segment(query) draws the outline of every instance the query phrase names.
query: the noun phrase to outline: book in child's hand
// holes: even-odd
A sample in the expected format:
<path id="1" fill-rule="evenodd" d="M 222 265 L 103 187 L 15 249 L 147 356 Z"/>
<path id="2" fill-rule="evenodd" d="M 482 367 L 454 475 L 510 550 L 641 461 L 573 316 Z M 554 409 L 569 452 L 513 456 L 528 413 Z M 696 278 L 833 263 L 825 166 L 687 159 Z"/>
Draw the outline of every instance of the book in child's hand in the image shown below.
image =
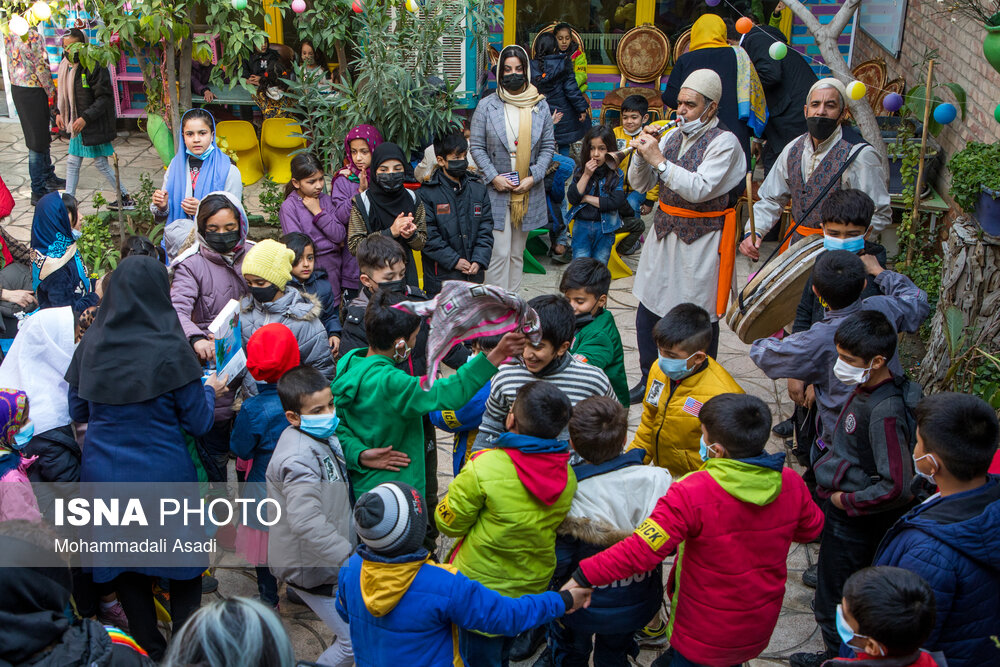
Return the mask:
<path id="1" fill-rule="evenodd" d="M 505 178 L 511 182 L 516 186 L 520 186 L 520 178 L 518 172 L 514 171 L 506 173 L 499 175 Z"/>
<path id="2" fill-rule="evenodd" d="M 208 328 L 214 339 L 216 354 L 216 371 L 219 376 L 228 376 L 230 386 L 236 380 L 241 379 L 246 370 L 246 357 L 242 347 L 242 337 L 240 319 L 240 304 L 238 300 L 232 299 L 226 305 Z"/>

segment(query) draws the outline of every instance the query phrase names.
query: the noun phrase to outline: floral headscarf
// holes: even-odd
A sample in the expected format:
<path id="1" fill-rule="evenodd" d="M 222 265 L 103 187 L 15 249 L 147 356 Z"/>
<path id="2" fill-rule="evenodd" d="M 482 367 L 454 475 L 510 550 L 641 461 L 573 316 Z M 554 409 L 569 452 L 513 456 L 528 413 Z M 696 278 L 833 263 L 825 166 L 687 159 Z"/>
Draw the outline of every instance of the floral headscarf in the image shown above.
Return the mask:
<path id="1" fill-rule="evenodd" d="M 378 130 L 372 125 L 365 124 L 356 126 L 348 132 L 344 139 L 345 155 L 348 168 L 351 173 L 350 180 L 357 182 L 359 179 L 359 170 L 351 158 L 350 147 L 351 141 L 355 139 L 364 139 L 373 155 L 375 150 L 384 140 Z M 370 165 L 366 172 L 366 176 L 369 184 L 372 180 Z"/>
<path id="2" fill-rule="evenodd" d="M 27 394 L 23 391 L 11 389 L 0 389 L 0 447 L 6 448 L 13 444 L 15 435 L 20 431 L 25 422 L 24 418 L 28 409 L 28 401 Z"/>

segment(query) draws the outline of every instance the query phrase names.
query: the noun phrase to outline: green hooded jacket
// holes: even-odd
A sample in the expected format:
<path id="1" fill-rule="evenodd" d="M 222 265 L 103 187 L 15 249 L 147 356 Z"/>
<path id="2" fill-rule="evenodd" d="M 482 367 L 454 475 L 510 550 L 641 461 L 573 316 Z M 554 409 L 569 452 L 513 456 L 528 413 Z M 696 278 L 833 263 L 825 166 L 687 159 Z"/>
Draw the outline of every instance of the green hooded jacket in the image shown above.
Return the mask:
<path id="1" fill-rule="evenodd" d="M 358 348 L 345 355 L 338 364 L 338 374 L 331 387 L 340 422 L 337 432 L 346 460 L 355 498 L 384 482 L 393 481 L 405 482 L 418 489 L 423 496 L 426 492 L 423 416 L 435 410 L 457 410 L 467 403 L 498 370 L 484 355 L 477 355 L 451 376 L 437 379 L 428 391 L 421 387 L 419 379 L 396 367 L 391 359 L 382 355 L 366 356 L 367 348 Z M 368 468 L 360 464 L 359 457 L 363 450 L 389 446 L 410 456 L 410 464 L 397 472 Z"/>
<path id="2" fill-rule="evenodd" d="M 622 341 L 613 316 L 610 310 L 603 309 L 591 322 L 578 331 L 571 345 L 569 352 L 579 360 L 603 370 L 607 376 L 618 400 L 627 408 L 629 404 L 629 390 L 625 367 Z"/>

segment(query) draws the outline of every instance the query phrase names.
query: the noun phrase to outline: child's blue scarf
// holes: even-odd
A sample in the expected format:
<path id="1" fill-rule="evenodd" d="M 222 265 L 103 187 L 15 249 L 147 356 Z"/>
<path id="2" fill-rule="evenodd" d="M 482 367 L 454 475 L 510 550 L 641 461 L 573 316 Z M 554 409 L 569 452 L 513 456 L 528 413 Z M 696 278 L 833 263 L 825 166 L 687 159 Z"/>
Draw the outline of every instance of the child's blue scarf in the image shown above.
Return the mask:
<path id="1" fill-rule="evenodd" d="M 188 164 L 188 153 L 183 138 L 183 125 L 189 111 L 181 119 L 181 131 L 179 132 L 177 153 L 169 165 L 166 182 L 168 195 L 168 224 L 179 219 L 194 219 L 183 211 L 181 204 L 185 197 L 190 179 Z M 200 200 L 209 193 L 224 190 L 232 162 L 216 145 L 215 133 L 216 123 L 213 116 L 212 121 L 213 140 L 202 156 L 192 156 L 203 160 L 197 181 L 191 195 Z"/>
<path id="2" fill-rule="evenodd" d="M 569 451 L 569 442 L 555 439 L 546 439 L 507 432 L 500 435 L 494 442 L 495 447 L 507 449 L 517 449 L 526 454 L 551 453 L 559 453 Z"/>
<path id="3" fill-rule="evenodd" d="M 30 245 L 41 257 L 32 262 L 32 277 L 33 289 L 37 289 L 40 282 L 40 271 L 45 258 L 57 259 L 62 257 L 74 242 L 69 213 L 59 192 L 52 192 L 41 198 L 36 205 L 32 223 Z M 89 277 L 78 252 L 74 259 L 79 276 L 84 285 L 90 286 Z"/>

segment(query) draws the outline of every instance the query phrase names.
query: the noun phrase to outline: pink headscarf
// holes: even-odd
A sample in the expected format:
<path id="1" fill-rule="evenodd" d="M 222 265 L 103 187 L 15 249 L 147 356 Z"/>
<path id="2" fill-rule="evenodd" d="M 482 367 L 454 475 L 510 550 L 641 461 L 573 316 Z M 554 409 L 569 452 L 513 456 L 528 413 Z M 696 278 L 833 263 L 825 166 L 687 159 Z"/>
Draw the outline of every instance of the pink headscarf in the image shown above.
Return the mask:
<path id="1" fill-rule="evenodd" d="M 355 139 L 364 139 L 368 145 L 371 152 L 374 153 L 375 149 L 384 141 L 378 130 L 372 125 L 364 124 L 355 127 L 349 131 L 344 140 L 346 162 L 352 175 L 357 178 L 359 174 L 359 170 L 350 157 L 350 142 Z M 366 171 L 366 175 L 369 182 L 371 182 L 370 166 Z"/>

